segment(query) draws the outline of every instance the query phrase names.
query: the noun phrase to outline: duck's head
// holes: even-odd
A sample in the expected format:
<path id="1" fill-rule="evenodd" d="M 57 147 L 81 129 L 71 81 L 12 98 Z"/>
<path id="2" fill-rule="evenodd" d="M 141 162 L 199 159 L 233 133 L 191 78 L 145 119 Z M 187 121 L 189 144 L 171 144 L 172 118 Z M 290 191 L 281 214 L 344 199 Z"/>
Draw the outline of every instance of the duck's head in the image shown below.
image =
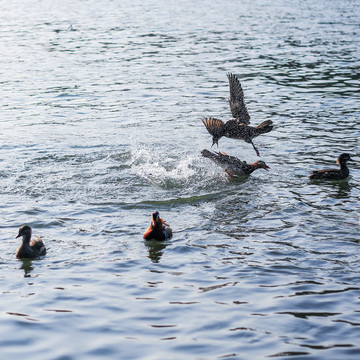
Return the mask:
<path id="1" fill-rule="evenodd" d="M 213 142 L 212 146 L 216 144 L 218 148 L 218 142 L 220 138 L 216 136 L 213 136 Z"/>
<path id="2" fill-rule="evenodd" d="M 338 165 L 340 165 L 340 163 L 344 163 L 348 161 L 351 161 L 352 160 L 350 156 L 350 154 L 346 153 L 344 153 L 340 155 L 339 156 L 337 160 Z"/>
<path id="3" fill-rule="evenodd" d="M 259 160 L 261 161 L 257 161 L 252 165 L 255 166 L 258 168 L 262 168 L 266 170 L 267 171 L 269 171 L 270 167 L 263 161 Z"/>
<path id="4" fill-rule="evenodd" d="M 154 227 L 156 226 L 160 219 L 160 216 L 158 211 L 154 211 L 156 212 L 153 212 L 152 217 L 151 225 Z"/>
<path id="5" fill-rule="evenodd" d="M 30 238 L 31 236 L 32 231 L 31 227 L 27 225 L 24 225 L 19 228 L 18 235 L 17 234 L 16 238 L 22 237 L 26 237 Z"/>

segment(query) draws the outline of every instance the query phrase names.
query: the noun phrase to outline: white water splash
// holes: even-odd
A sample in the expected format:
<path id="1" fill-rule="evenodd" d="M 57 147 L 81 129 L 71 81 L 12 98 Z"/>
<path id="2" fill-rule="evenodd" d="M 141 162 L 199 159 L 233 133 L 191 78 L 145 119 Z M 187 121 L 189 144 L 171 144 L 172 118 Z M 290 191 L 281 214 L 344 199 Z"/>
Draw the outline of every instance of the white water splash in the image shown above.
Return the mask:
<path id="1" fill-rule="evenodd" d="M 174 186 L 195 181 L 198 177 L 201 170 L 202 172 L 200 155 L 179 155 L 179 159 L 178 157 L 168 155 L 159 149 L 150 149 L 143 146 L 139 146 L 131 150 L 132 158 L 131 167 L 133 172 L 138 176 L 147 180 L 148 181 L 161 185 L 165 184 Z"/>

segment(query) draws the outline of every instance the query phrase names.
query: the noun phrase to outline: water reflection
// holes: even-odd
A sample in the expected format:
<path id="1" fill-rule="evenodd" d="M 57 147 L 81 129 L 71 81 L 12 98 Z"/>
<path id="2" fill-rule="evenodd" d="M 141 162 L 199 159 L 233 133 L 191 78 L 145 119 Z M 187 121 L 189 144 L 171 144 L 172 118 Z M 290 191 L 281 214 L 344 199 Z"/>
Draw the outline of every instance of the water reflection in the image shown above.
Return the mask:
<path id="1" fill-rule="evenodd" d="M 32 261 L 33 260 L 24 258 L 25 259 L 20 259 L 21 262 L 22 260 L 22 264 L 20 268 L 24 270 L 24 277 L 31 277 L 31 272 L 34 268 L 32 264 Z"/>
<path id="2" fill-rule="evenodd" d="M 346 198 L 350 196 L 351 188 L 351 187 L 348 181 L 346 180 L 345 180 L 333 184 L 333 187 L 336 192 L 334 195 L 337 198 Z"/>
<path id="3" fill-rule="evenodd" d="M 166 248 L 167 244 L 168 243 L 160 241 L 154 240 L 149 240 L 151 241 L 146 241 L 145 244 L 147 247 L 149 252 L 149 256 L 148 257 L 155 263 L 159 263 L 161 258 L 163 254 L 163 252 L 162 250 Z"/>
<path id="4" fill-rule="evenodd" d="M 349 183 L 348 179 L 343 180 L 338 181 L 338 180 L 331 181 L 313 180 L 311 182 L 316 185 L 319 186 L 325 186 L 331 190 L 331 192 L 329 192 L 329 196 L 330 196 L 337 199 L 346 198 L 350 197 L 351 190 L 351 186 Z"/>

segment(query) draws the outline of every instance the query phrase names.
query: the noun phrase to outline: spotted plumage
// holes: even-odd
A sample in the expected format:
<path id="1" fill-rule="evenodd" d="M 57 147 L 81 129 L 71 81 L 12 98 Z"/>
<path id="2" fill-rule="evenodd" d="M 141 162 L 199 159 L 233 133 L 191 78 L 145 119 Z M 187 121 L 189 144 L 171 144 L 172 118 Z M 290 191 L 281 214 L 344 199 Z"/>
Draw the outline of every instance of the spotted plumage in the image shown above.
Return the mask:
<path id="1" fill-rule="evenodd" d="M 246 162 L 239 159 L 233 156 L 227 155 L 228 154 L 217 152 L 219 153 L 209 151 L 205 149 L 201 151 L 203 156 L 210 159 L 217 164 L 222 167 L 227 174 L 231 177 L 239 177 L 249 175 L 254 171 L 261 168 L 267 170 L 270 168 L 262 161 L 257 161 L 252 164 L 247 164 Z"/>
<path id="2" fill-rule="evenodd" d="M 338 180 L 346 179 L 349 175 L 349 170 L 347 166 L 347 161 L 351 161 L 352 160 L 349 154 L 348 153 L 344 153 L 338 156 L 337 161 L 336 161 L 339 166 L 339 169 L 328 169 L 313 171 L 313 173 L 308 177 L 311 179 Z"/>
<path id="3" fill-rule="evenodd" d="M 257 155 L 260 156 L 260 154 L 258 150 L 255 146 L 252 140 L 254 138 L 261 134 L 263 134 L 272 131 L 272 121 L 270 120 L 265 121 L 256 127 L 253 127 L 243 123 L 240 123 L 235 119 L 230 120 L 225 123 L 221 120 L 214 118 L 207 118 L 202 121 L 208 131 L 213 137 L 213 143 L 212 145 L 216 144 L 217 146 L 220 138 L 224 136 L 229 138 L 242 140 L 252 145 Z"/>
<path id="4" fill-rule="evenodd" d="M 22 237 L 22 242 L 21 246 L 17 250 L 15 256 L 18 258 L 35 258 L 46 254 L 46 248 L 43 242 L 40 238 L 36 238 L 31 240 L 32 231 L 31 227 L 27 225 L 22 225 L 19 229 L 18 235 L 15 238 Z"/>
<path id="5" fill-rule="evenodd" d="M 267 120 L 255 127 L 249 126 L 250 118 L 244 100 L 243 91 L 240 82 L 236 76 L 230 73 L 228 75 L 230 90 L 230 97 L 229 102 L 231 111 L 233 118 L 225 123 L 221 120 L 212 117 L 202 120 L 206 128 L 213 138 L 213 142 L 212 147 L 214 144 L 218 145 L 219 139 L 223 136 L 234 139 L 242 140 L 252 145 L 257 155 L 260 156 L 260 153 L 253 143 L 252 139 L 258 136 L 258 135 L 270 132 L 273 128 L 271 120 Z"/>
<path id="6" fill-rule="evenodd" d="M 244 100 L 244 96 L 241 84 L 237 77 L 229 72 L 227 75 L 229 81 L 230 95 L 229 101 L 232 117 L 242 123 L 246 124 L 250 124 L 250 117 L 247 110 Z"/>

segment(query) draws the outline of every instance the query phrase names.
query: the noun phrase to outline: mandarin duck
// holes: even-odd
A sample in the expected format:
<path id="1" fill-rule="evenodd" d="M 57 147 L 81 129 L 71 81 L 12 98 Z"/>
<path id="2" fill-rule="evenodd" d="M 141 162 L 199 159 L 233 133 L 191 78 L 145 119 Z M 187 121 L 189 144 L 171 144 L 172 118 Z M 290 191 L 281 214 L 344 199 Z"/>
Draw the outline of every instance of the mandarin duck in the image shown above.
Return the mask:
<path id="1" fill-rule="evenodd" d="M 31 227 L 27 225 L 22 225 L 19 229 L 18 235 L 15 238 L 22 237 L 22 242 L 21 246 L 17 250 L 15 256 L 18 258 L 35 258 L 46 254 L 46 248 L 42 240 L 38 237 L 32 240 L 31 239 L 32 231 Z"/>
<path id="2" fill-rule="evenodd" d="M 254 138 L 261 134 L 270 132 L 273 128 L 271 120 L 264 121 L 256 127 L 249 126 L 250 118 L 244 100 L 244 96 L 240 81 L 238 79 L 235 75 L 228 73 L 227 76 L 229 81 L 230 91 L 230 97 L 229 102 L 232 115 L 233 118 L 225 123 L 221 120 L 212 117 L 202 120 L 206 128 L 213 138 L 213 145 L 218 143 L 219 139 L 223 136 L 234 139 L 243 140 L 248 143 L 251 143 L 257 155 L 261 156 L 258 150 L 255 146 L 252 140 Z"/>
<path id="3" fill-rule="evenodd" d="M 150 226 L 148 228 L 145 232 L 143 238 L 146 240 L 166 240 L 172 237 L 172 230 L 168 224 L 161 218 L 158 211 L 154 211 L 152 215 Z"/>
<path id="4" fill-rule="evenodd" d="M 257 161 L 252 164 L 248 164 L 244 161 L 242 161 L 237 158 L 233 156 L 227 155 L 226 153 L 222 153 L 218 152 L 219 153 L 212 152 L 205 149 L 201 151 L 203 156 L 210 159 L 215 163 L 222 167 L 229 176 L 233 178 L 242 176 L 249 175 L 254 171 L 261 168 L 268 171 L 271 168 L 263 161 Z"/>
<path id="5" fill-rule="evenodd" d="M 309 179 L 320 179 L 339 180 L 346 179 L 349 175 L 349 170 L 347 166 L 347 161 L 351 161 L 352 160 L 349 154 L 348 153 L 344 153 L 340 155 L 339 155 L 336 162 L 339 166 L 339 169 L 328 169 L 313 171 L 313 172 L 309 177 Z"/>

